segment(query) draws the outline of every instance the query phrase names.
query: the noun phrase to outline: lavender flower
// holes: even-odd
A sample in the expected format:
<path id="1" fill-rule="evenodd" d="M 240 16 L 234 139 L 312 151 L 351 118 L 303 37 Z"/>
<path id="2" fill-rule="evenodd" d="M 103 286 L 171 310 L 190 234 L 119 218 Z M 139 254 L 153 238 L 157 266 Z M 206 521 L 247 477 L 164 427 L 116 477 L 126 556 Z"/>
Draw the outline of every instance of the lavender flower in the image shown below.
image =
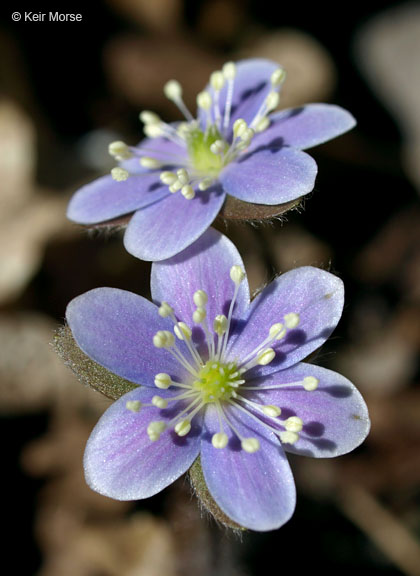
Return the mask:
<path id="1" fill-rule="evenodd" d="M 169 258 L 187 247 L 203 234 L 218 214 L 228 194 L 245 202 L 269 205 L 282 204 L 299 198 L 313 189 L 317 168 L 315 161 L 302 150 L 318 145 L 351 129 L 356 124 L 351 114 L 339 107 L 325 104 L 312 104 L 272 114 L 279 104 L 279 94 L 286 73 L 273 61 L 257 59 L 226 63 L 222 71 L 214 72 L 206 89 L 197 96 L 198 118 L 194 118 L 183 102 L 181 84 L 171 79 L 163 90 L 185 116 L 186 121 L 176 124 L 166 124 L 154 113 L 145 110 L 140 116 L 147 138 L 136 147 L 130 147 L 121 141 L 110 144 L 110 153 L 121 163 L 111 173 L 81 188 L 70 201 L 68 217 L 79 224 L 93 225 L 134 213 L 125 232 L 124 243 L 129 252 L 144 260 L 157 261 Z"/>
<path id="2" fill-rule="evenodd" d="M 250 302 L 249 290 L 240 256 L 231 241 L 211 228 L 195 244 L 168 261 L 153 264 L 151 286 L 154 304 L 135 294 L 112 288 L 94 289 L 72 301 L 67 308 L 67 320 L 79 347 L 95 361 L 116 374 L 141 386 L 124 395 L 107 410 L 93 431 L 87 445 L 84 462 L 87 483 L 99 493 L 121 500 L 143 499 L 156 494 L 189 469 L 200 453 L 204 477 L 211 494 L 222 511 L 240 525 L 258 531 L 271 530 L 284 524 L 292 515 L 295 504 L 295 485 L 284 451 L 316 457 L 333 457 L 350 451 L 362 442 L 370 429 L 366 405 L 354 386 L 340 374 L 301 361 L 328 338 L 340 318 L 343 305 L 343 283 L 330 273 L 311 267 L 299 268 L 281 275 Z"/>

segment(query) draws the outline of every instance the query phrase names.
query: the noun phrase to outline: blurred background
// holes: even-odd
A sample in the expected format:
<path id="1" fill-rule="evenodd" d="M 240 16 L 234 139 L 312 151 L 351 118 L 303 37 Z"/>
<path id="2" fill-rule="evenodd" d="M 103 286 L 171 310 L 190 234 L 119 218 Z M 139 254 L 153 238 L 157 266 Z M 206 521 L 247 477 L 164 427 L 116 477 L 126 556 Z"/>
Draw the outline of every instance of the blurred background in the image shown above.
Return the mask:
<path id="1" fill-rule="evenodd" d="M 420 345 L 420 104 L 420 3 L 377 1 L 327 4 L 290 2 L 271 3 L 260 0 L 97 0 L 90 2 L 59 2 L 59 12 L 82 13 L 82 22 L 12 22 L 13 10 L 57 10 L 57 5 L 1 7 L 0 44 L 0 429 L 2 452 L 3 521 L 9 535 L 2 552 L 3 566 L 12 566 L 15 574 L 45 576 L 256 576 L 266 567 L 298 573 L 321 570 L 323 574 L 420 575 L 420 398 L 418 353 Z M 82 454 L 89 432 L 110 401 L 80 384 L 51 349 L 52 334 L 62 324 L 68 300 L 96 286 L 116 286 L 148 296 L 150 266 L 124 252 L 120 235 L 93 234 L 65 221 L 66 204 L 75 189 L 114 166 L 107 153 L 108 143 L 119 138 L 135 144 L 142 136 L 138 112 L 151 108 L 170 121 L 178 118 L 175 108 L 163 97 L 162 85 L 173 76 L 183 84 L 187 103 L 194 109 L 195 95 L 206 83 L 210 73 L 226 61 L 250 56 L 272 58 L 288 70 L 280 106 L 292 106 L 314 101 L 334 102 L 350 110 L 359 121 L 355 131 L 311 151 L 320 166 L 316 187 L 301 210 L 289 213 L 286 221 L 258 227 L 232 223 L 221 228 L 235 241 L 244 259 L 253 289 L 288 269 L 308 264 L 328 269 L 343 278 L 347 294 L 344 314 L 337 331 L 312 361 L 343 373 L 356 384 L 369 404 L 373 428 L 365 444 L 353 453 L 334 460 L 290 459 L 299 491 L 295 516 L 280 531 L 264 534 L 245 533 L 241 540 L 202 515 L 184 478 L 151 500 L 135 503 L 116 502 L 95 494 L 83 483 Z"/>

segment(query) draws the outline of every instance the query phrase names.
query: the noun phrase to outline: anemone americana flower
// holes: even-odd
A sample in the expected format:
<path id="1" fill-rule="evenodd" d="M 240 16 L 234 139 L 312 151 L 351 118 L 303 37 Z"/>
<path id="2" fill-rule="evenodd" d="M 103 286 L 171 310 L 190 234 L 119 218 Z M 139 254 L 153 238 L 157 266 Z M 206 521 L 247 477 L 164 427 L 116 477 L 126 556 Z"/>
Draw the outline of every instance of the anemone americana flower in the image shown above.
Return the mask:
<path id="1" fill-rule="evenodd" d="M 154 304 L 133 293 L 111 288 L 94 289 L 74 299 L 67 308 L 67 320 L 78 346 L 95 361 L 121 377 L 141 385 L 118 399 L 104 414 L 92 432 L 86 448 L 84 463 L 87 483 L 100 493 L 119 500 L 143 499 L 158 493 L 189 469 L 200 453 L 204 477 L 211 494 L 221 510 L 238 524 L 259 531 L 275 529 L 291 518 L 295 504 L 295 485 L 284 451 L 316 457 L 333 457 L 350 451 L 362 442 L 370 429 L 366 405 L 354 386 L 340 374 L 301 361 L 327 339 L 341 316 L 343 301 L 343 283 L 330 273 L 311 267 L 299 268 L 281 275 L 250 302 L 249 290 L 240 256 L 231 241 L 210 228 L 195 244 L 168 261 L 152 264 L 151 288 Z"/>
<path id="2" fill-rule="evenodd" d="M 312 104 L 272 114 L 279 102 L 279 94 L 286 73 L 274 62 L 260 58 L 225 64 L 222 71 L 214 72 L 206 89 L 197 95 L 198 117 L 194 118 L 183 102 L 181 85 L 173 79 L 165 85 L 164 91 L 185 116 L 185 121 L 177 124 L 166 124 L 155 114 L 146 110 L 140 115 L 147 138 L 137 146 L 131 147 L 122 142 L 111 142 L 109 152 L 121 164 L 110 173 L 81 188 L 73 197 L 68 208 L 68 218 L 80 224 L 93 225 L 134 213 L 125 232 L 124 242 L 127 250 L 140 259 L 154 261 L 166 259 L 178 253 L 198 239 L 215 219 L 225 200 L 227 194 L 249 203 L 276 205 L 300 198 L 313 189 L 317 168 L 315 161 L 302 150 L 318 145 L 351 129 L 356 124 L 351 114 L 336 105 Z"/>

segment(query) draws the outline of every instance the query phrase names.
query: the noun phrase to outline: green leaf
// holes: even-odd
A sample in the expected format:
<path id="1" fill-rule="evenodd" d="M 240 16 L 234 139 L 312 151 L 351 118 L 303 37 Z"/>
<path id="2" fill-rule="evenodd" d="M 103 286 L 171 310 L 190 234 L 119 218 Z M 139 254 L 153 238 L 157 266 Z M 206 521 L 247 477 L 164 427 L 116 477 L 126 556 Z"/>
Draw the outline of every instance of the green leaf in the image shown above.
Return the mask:
<path id="1" fill-rule="evenodd" d="M 137 387 L 137 385 L 114 374 L 87 356 L 78 346 L 68 326 L 64 326 L 56 331 L 52 344 L 54 349 L 67 366 L 74 372 L 80 382 L 100 392 L 110 399 L 116 400 L 126 393 Z"/>

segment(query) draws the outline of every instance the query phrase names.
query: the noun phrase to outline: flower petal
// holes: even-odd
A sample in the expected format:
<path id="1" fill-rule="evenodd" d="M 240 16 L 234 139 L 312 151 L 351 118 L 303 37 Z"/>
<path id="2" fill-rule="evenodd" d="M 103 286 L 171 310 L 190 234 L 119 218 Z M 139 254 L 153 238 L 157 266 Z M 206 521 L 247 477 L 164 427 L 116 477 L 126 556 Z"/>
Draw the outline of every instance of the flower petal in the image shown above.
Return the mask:
<path id="1" fill-rule="evenodd" d="M 214 186 L 204 192 L 198 191 L 194 199 L 186 200 L 179 192 L 166 198 L 160 203 L 151 205 L 137 212 L 131 220 L 127 228 L 124 239 L 124 244 L 128 252 L 143 260 L 150 261 L 157 261 L 167 259 L 180 252 L 193 243 L 211 224 L 217 215 L 225 199 L 225 195 L 220 186 Z"/>
<path id="2" fill-rule="evenodd" d="M 253 437 L 259 440 L 261 449 L 251 454 L 242 450 L 238 438 L 224 425 L 225 431 L 229 437 L 227 448 L 219 449 L 214 448 L 211 442 L 212 435 L 220 431 L 217 413 L 214 405 L 208 405 L 205 416 L 205 425 L 207 433 L 203 435 L 201 446 L 201 462 L 206 483 L 217 504 L 230 518 L 242 526 L 253 530 L 264 531 L 276 529 L 289 520 L 294 511 L 296 498 L 293 476 L 283 450 L 278 440 L 262 425 L 233 408 L 229 409 L 228 415 L 240 434 L 246 438 Z"/>
<path id="3" fill-rule="evenodd" d="M 78 346 L 92 359 L 116 374 L 135 383 L 154 387 L 154 377 L 157 373 L 164 372 L 168 373 L 175 379 L 184 377 L 185 373 L 178 362 L 166 350 L 154 348 L 153 337 L 157 330 L 172 330 L 173 326 L 170 320 L 161 318 L 155 305 L 140 296 L 123 290 L 108 288 L 99 288 L 90 291 L 72 300 L 67 308 L 66 317 Z"/>
<path id="4" fill-rule="evenodd" d="M 280 148 L 270 148 L 264 146 L 253 149 L 239 157 L 237 161 L 230 164 L 221 172 L 219 179 L 228 194 L 247 202 L 252 202 L 260 204 L 280 204 L 301 197 L 313 189 L 317 172 L 316 162 L 308 155 L 301 151 L 286 147 Z"/>
<path id="5" fill-rule="evenodd" d="M 138 388 L 121 397 L 104 414 L 95 427 L 87 443 L 84 459 L 85 474 L 87 482 L 92 489 L 102 494 L 118 500 L 131 500 L 147 498 L 159 492 L 188 470 L 198 455 L 200 444 L 200 416 L 193 419 L 191 433 L 181 438 L 171 430 L 163 432 L 159 440 L 151 442 L 147 434 L 147 427 L 151 421 L 167 421 L 174 416 L 175 408 L 163 410 L 153 407 L 142 407 L 139 412 L 130 411 L 126 406 L 127 401 L 139 401 L 143 403 L 149 403 L 156 392 L 145 388 Z M 168 391 L 159 391 L 160 396 L 169 396 Z"/>
<path id="6" fill-rule="evenodd" d="M 266 387 L 272 385 L 285 384 L 280 388 L 254 392 L 249 397 L 265 405 L 275 405 L 282 409 L 281 419 L 296 415 L 303 420 L 304 425 L 298 441 L 292 445 L 284 445 L 285 450 L 298 454 L 316 457 L 335 457 L 349 452 L 361 444 L 369 432 L 370 424 L 367 407 L 362 397 L 353 384 L 340 374 L 312 364 L 300 363 L 289 369 L 280 371 L 249 381 L 246 385 Z M 307 391 L 301 386 L 288 387 L 287 383 L 301 382 L 306 377 L 314 377 L 319 381 L 317 390 Z"/>
<path id="7" fill-rule="evenodd" d="M 106 221 L 122 215 L 131 213 L 140 208 L 155 203 L 169 194 L 168 188 L 159 181 L 159 172 L 147 172 L 143 171 L 131 176 L 126 181 L 115 181 L 110 175 L 104 176 L 80 188 L 71 199 L 67 211 L 67 216 L 70 220 L 82 224 L 92 224 Z"/>
<path id="8" fill-rule="evenodd" d="M 193 295 L 198 290 L 203 290 L 208 294 L 207 315 L 209 326 L 213 325 L 214 316 L 223 313 L 227 315 L 234 291 L 235 286 L 230 277 L 230 270 L 233 265 L 244 267 L 241 257 L 232 242 L 218 231 L 210 228 L 191 246 L 179 254 L 166 261 L 153 264 L 151 276 L 151 288 L 153 300 L 159 304 L 163 301 L 168 301 L 174 308 L 176 316 L 191 326 L 193 323 L 192 316 L 196 307 L 193 301 Z M 236 301 L 234 317 L 240 318 L 248 308 L 250 299 L 248 283 L 246 277 L 240 285 Z"/>
<path id="9" fill-rule="evenodd" d="M 263 132 L 256 135 L 252 143 L 253 146 L 267 146 L 271 147 L 288 146 L 298 149 L 307 149 L 321 144 L 339 136 L 353 128 L 356 124 L 354 117 L 346 110 L 338 106 L 319 103 L 315 103 L 296 108 L 283 110 L 270 116 L 271 123 L 269 128 Z"/>
<path id="10" fill-rule="evenodd" d="M 247 315 L 244 319 L 242 331 L 232 337 L 228 345 L 227 353 L 228 359 L 244 359 L 261 343 L 267 338 L 270 327 L 277 322 L 283 322 L 284 315 L 290 313 L 300 314 L 300 322 L 297 328 L 289 331 L 284 338 L 269 345 L 276 351 L 276 356 L 270 364 L 252 369 L 252 373 L 264 375 L 291 366 L 302 360 L 325 342 L 335 328 L 341 316 L 344 300 L 344 289 L 342 281 L 337 277 L 325 271 L 309 266 L 295 269 L 283 274 L 265 288 L 252 302 Z"/>
<path id="11" fill-rule="evenodd" d="M 264 59 L 249 59 L 236 62 L 236 72 L 229 126 L 229 131 L 231 134 L 231 129 L 235 120 L 241 118 L 250 124 L 271 89 L 271 76 L 274 71 L 279 68 L 278 64 L 272 61 Z M 219 99 L 222 121 L 223 121 L 225 107 L 227 94 L 227 82 L 220 92 Z M 199 109 L 199 118 L 202 128 L 205 130 L 207 114 L 203 110 Z M 206 88 L 214 100 L 214 91 L 210 84 Z M 214 123 L 214 110 L 212 110 L 212 119 Z"/>

